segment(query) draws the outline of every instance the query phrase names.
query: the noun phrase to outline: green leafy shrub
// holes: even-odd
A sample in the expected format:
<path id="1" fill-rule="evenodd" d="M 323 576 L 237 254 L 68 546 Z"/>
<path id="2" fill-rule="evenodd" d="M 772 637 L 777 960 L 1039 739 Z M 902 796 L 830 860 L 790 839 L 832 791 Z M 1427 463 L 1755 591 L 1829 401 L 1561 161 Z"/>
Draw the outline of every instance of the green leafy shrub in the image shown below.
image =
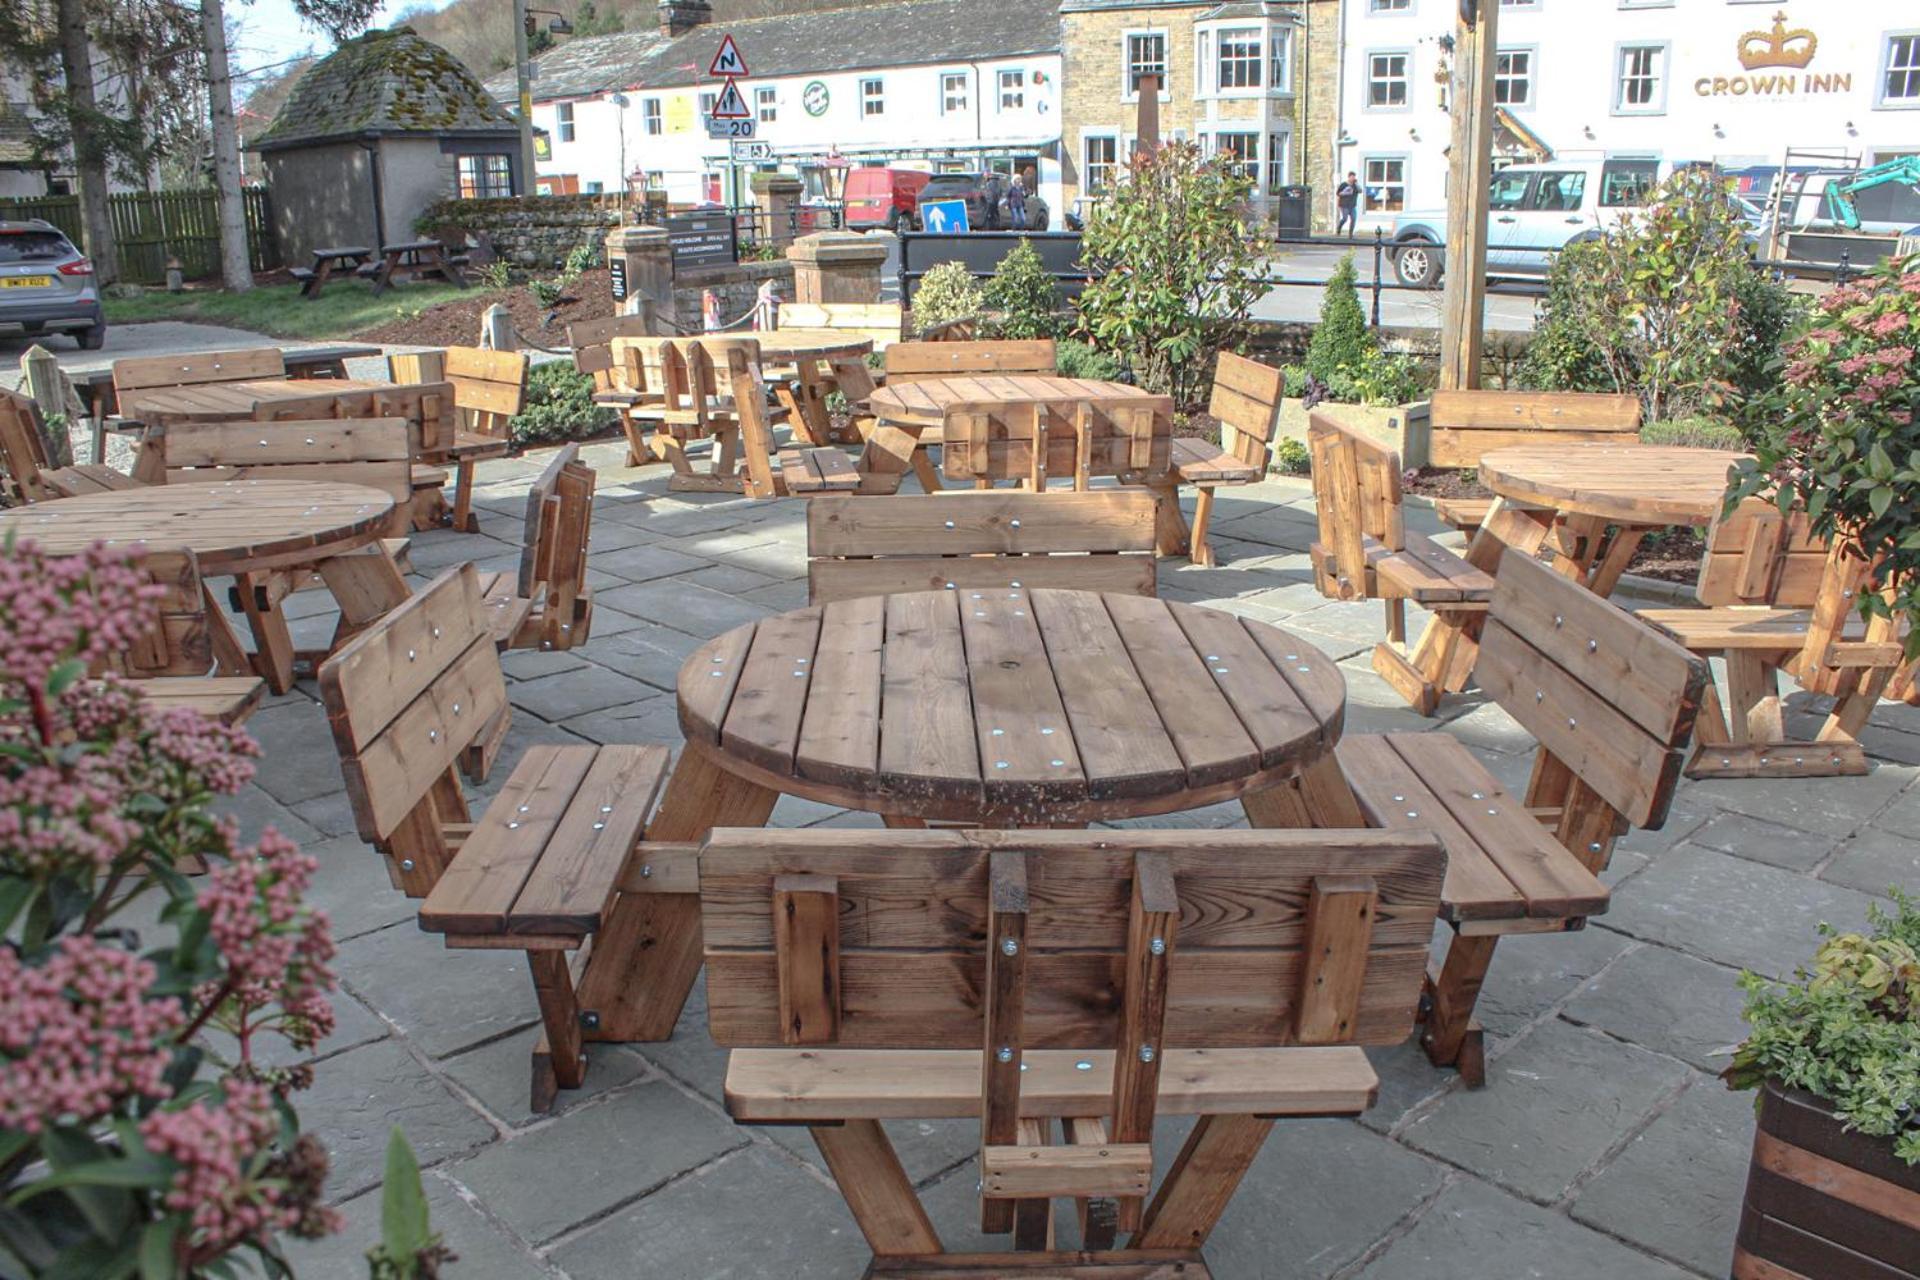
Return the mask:
<path id="1" fill-rule="evenodd" d="M 1056 343 L 1056 366 L 1060 377 L 1109 381 L 1120 379 L 1122 371 L 1117 361 L 1107 354 L 1085 343 L 1064 338 Z"/>
<path id="2" fill-rule="evenodd" d="M 1741 976 L 1749 1034 L 1723 1075 L 1732 1088 L 1752 1089 L 1769 1079 L 1813 1094 L 1831 1103 L 1847 1128 L 1891 1139 L 1895 1155 L 1910 1165 L 1920 1165 L 1920 913 L 1913 900 L 1895 889 L 1892 912 L 1871 905 L 1868 932 L 1841 934 L 1824 924 L 1812 971 L 1800 968 L 1791 982 L 1776 984 L 1749 972 Z"/>
<path id="3" fill-rule="evenodd" d="M 1729 502 L 1757 494 L 1774 499 L 1784 509 L 1804 504 L 1815 534 L 1851 545 L 1872 568 L 1860 601 L 1863 612 L 1883 617 L 1897 611 L 1914 623 L 1905 644 L 1908 658 L 1920 655 L 1920 505 L 1913 498 L 1920 481 L 1920 362 L 1920 255 L 1884 261 L 1857 282 L 1832 290 L 1820 300 L 1812 326 L 1786 346 L 1783 379 L 1774 391 L 1755 400 L 1751 419 L 1771 426 L 1751 433 L 1754 456 L 1737 461 Z"/>
<path id="4" fill-rule="evenodd" d="M 998 312 L 994 326 L 999 336 L 1010 339 L 1031 339 L 1055 337 L 1062 327 L 1058 313 L 1059 298 L 1056 282 L 1044 267 L 1030 240 L 1023 237 L 1015 248 L 1003 258 L 983 289 L 986 305 Z"/>
<path id="5" fill-rule="evenodd" d="M 543 308 L 553 308 L 562 301 L 568 288 L 587 270 L 597 263 L 596 251 L 590 245 L 582 244 L 574 247 L 565 258 L 561 270 L 555 277 L 546 280 L 536 279 L 529 281 L 528 288 Z"/>
<path id="6" fill-rule="evenodd" d="M 1376 348 L 1362 355 L 1357 364 L 1338 366 L 1326 383 L 1328 400 L 1338 403 L 1384 406 L 1400 405 L 1423 395 L 1419 366 L 1411 356 L 1384 352 Z"/>
<path id="7" fill-rule="evenodd" d="M 1274 441 L 1272 452 L 1272 469 L 1281 474 L 1293 476 L 1303 476 L 1311 473 L 1311 455 L 1305 443 L 1292 437 L 1284 436 Z"/>
<path id="8" fill-rule="evenodd" d="M 1311 338 L 1305 362 L 1306 371 L 1313 377 L 1330 384 L 1342 369 L 1357 370 L 1367 357 L 1379 351 L 1376 336 L 1368 329 L 1356 288 L 1353 255 L 1349 253 L 1343 256 L 1325 287 L 1319 321 Z"/>
<path id="9" fill-rule="evenodd" d="M 1710 417 L 1695 416 L 1686 418 L 1643 424 L 1638 437 L 1645 444 L 1720 449 L 1738 451 L 1747 448 L 1745 435 L 1739 427 Z"/>
<path id="10" fill-rule="evenodd" d="M 937 264 L 922 277 L 912 294 L 912 318 L 916 331 L 923 333 L 943 324 L 977 317 L 986 306 L 984 292 L 964 263 L 954 261 Z"/>
<path id="11" fill-rule="evenodd" d="M 570 362 L 562 360 L 536 365 L 530 370 L 525 409 L 511 420 L 512 440 L 524 445 L 594 439 L 618 425 L 617 411 L 592 401 L 594 386 L 591 376 L 577 371 Z"/>
<path id="12" fill-rule="evenodd" d="M 1235 346 L 1246 336 L 1252 304 L 1265 293 L 1266 233 L 1247 216 L 1250 181 L 1226 156 L 1203 157 L 1194 144 L 1177 142 L 1131 158 L 1119 181 L 1094 208 L 1083 233 L 1083 253 L 1090 280 L 1078 303 L 1082 327 L 1098 347 L 1117 356 L 1148 391 L 1171 394 L 1179 405 L 1198 404 L 1208 390 L 1217 351 Z"/>
<path id="13" fill-rule="evenodd" d="M 497 258 L 479 269 L 479 275 L 483 283 L 490 289 L 499 290 L 507 288 L 511 285 L 511 265 L 503 258 Z"/>
<path id="14" fill-rule="evenodd" d="M 1522 388 L 1534 390 L 1612 393 L 1622 389 L 1613 376 L 1574 294 L 1593 271 L 1584 259 L 1606 250 L 1598 241 L 1571 244 L 1556 257 L 1548 273 L 1546 294 L 1536 309 L 1533 333 L 1517 375 Z"/>

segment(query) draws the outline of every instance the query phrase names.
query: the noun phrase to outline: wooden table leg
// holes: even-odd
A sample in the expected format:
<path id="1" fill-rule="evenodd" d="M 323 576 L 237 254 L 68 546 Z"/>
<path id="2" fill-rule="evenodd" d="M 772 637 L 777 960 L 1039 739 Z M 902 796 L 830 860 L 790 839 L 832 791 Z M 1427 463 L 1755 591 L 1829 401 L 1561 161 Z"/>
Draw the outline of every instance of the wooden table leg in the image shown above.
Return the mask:
<path id="1" fill-rule="evenodd" d="M 1642 526 L 1616 526 L 1607 544 L 1605 553 L 1593 567 L 1587 584 L 1590 590 L 1603 598 L 1609 597 L 1627 568 L 1643 539 L 1653 529 Z"/>
<path id="2" fill-rule="evenodd" d="M 319 564 L 318 571 L 340 606 L 341 618 L 335 636 L 334 649 L 409 599 L 412 594 L 398 565 L 382 544 L 375 543 L 368 548 L 349 554 L 333 557 Z"/>
<path id="3" fill-rule="evenodd" d="M 286 693 L 293 687 L 295 652 L 288 624 L 268 580 L 269 575 L 242 573 L 236 575 L 241 611 L 248 621 L 255 639 L 254 668 L 274 694 Z"/>
<path id="4" fill-rule="evenodd" d="M 1273 787 L 1245 794 L 1241 802 L 1252 827 L 1259 829 L 1361 829 L 1367 825 L 1335 755 L 1330 749 L 1294 778 Z"/>
<path id="5" fill-rule="evenodd" d="M 652 1041 L 669 1039 L 703 961 L 699 895 L 690 894 L 620 894 L 594 941 L 593 952 L 582 975 L 578 998 L 591 1040 Z M 683 749 L 644 839 L 661 842 L 701 842 L 715 826 L 758 827 L 766 824 L 779 793 L 742 779 L 719 766 L 708 751 L 690 742 Z"/>
<path id="6" fill-rule="evenodd" d="M 1177 557 L 1189 554 L 1191 543 L 1191 532 L 1180 506 L 1177 480 L 1166 480 L 1148 485 L 1156 498 L 1156 553 L 1162 557 Z"/>

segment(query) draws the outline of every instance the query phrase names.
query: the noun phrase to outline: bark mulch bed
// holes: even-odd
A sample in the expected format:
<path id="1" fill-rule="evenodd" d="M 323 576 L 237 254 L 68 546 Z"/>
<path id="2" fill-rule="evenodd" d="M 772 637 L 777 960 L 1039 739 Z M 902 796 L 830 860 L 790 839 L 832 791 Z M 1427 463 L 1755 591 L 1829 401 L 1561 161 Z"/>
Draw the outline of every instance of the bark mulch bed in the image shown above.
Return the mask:
<path id="1" fill-rule="evenodd" d="M 482 314 L 495 303 L 506 306 L 524 343 L 552 349 L 566 349 L 565 326 L 570 323 L 612 317 L 615 309 L 607 270 L 598 268 L 584 272 L 571 284 L 558 306 L 550 310 L 542 307 L 529 288 L 519 284 L 503 290 L 491 290 L 477 283 L 462 298 L 425 309 L 416 315 L 352 335 L 359 340 L 395 344 L 431 346 L 473 345 L 479 338 Z"/>

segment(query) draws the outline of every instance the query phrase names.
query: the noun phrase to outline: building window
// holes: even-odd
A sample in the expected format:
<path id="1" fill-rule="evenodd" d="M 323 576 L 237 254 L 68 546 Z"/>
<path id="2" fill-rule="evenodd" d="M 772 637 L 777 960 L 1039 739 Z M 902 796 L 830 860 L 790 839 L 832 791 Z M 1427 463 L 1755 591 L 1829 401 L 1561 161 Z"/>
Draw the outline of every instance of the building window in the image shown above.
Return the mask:
<path id="1" fill-rule="evenodd" d="M 1292 90 L 1292 54 L 1293 32 L 1291 27 L 1281 27 L 1274 30 L 1270 42 L 1270 65 L 1268 75 L 1268 88 L 1275 92 L 1287 92 Z"/>
<path id="2" fill-rule="evenodd" d="M 1904 32 L 1887 37 L 1884 74 L 1882 80 L 1880 104 L 1888 106 L 1920 107 L 1920 32 Z"/>
<path id="3" fill-rule="evenodd" d="M 1665 74 L 1667 44 L 1620 45 L 1617 56 L 1617 78 L 1614 110 L 1616 114 L 1658 114 L 1665 110 Z"/>
<path id="4" fill-rule="evenodd" d="M 1412 11 L 1412 0 L 1368 0 L 1368 12 L 1373 13 L 1406 13 Z"/>
<path id="5" fill-rule="evenodd" d="M 1221 91 L 1233 89 L 1259 89 L 1262 84 L 1262 41 L 1259 27 L 1222 30 L 1218 35 L 1219 53 L 1217 68 L 1217 88 Z"/>
<path id="6" fill-rule="evenodd" d="M 757 118 L 760 123 L 772 123 L 777 121 L 777 90 L 771 86 L 756 89 Z"/>
<path id="7" fill-rule="evenodd" d="M 883 115 L 885 110 L 884 93 L 884 81 L 880 78 L 870 78 L 861 80 L 862 117 L 873 117 Z"/>
<path id="8" fill-rule="evenodd" d="M 1085 162 L 1083 168 L 1083 186 L 1087 195 L 1097 195 L 1106 191 L 1114 182 L 1118 170 L 1119 141 L 1116 135 L 1091 135 L 1084 138 Z"/>
<path id="9" fill-rule="evenodd" d="M 574 103 L 559 103 L 556 108 L 557 130 L 558 140 L 562 142 L 570 142 L 575 140 L 576 135 L 574 115 Z"/>
<path id="10" fill-rule="evenodd" d="M 595 195 L 604 193 L 604 184 L 600 181 L 590 181 L 585 184 L 586 193 Z"/>
<path id="11" fill-rule="evenodd" d="M 704 92 L 699 95 L 698 106 L 700 116 L 704 118 L 710 118 L 717 104 L 717 93 L 711 92 Z"/>
<path id="12" fill-rule="evenodd" d="M 1290 134 L 1276 132 L 1268 137 L 1267 179 L 1266 186 L 1268 194 L 1276 194 L 1291 182 L 1290 161 Z"/>
<path id="13" fill-rule="evenodd" d="M 1405 209 L 1407 162 L 1404 156 L 1371 156 L 1363 158 L 1362 173 L 1367 206 L 1370 211 L 1397 211 Z"/>
<path id="14" fill-rule="evenodd" d="M 1494 93 L 1496 103 L 1507 106 L 1522 107 L 1533 105 L 1534 54 L 1532 50 L 1509 50 L 1496 52 Z"/>
<path id="15" fill-rule="evenodd" d="M 1222 132 L 1216 134 L 1214 140 L 1214 154 L 1228 158 L 1235 172 L 1257 184 L 1259 175 L 1258 171 L 1260 134 L 1244 132 Z"/>
<path id="16" fill-rule="evenodd" d="M 503 154 L 468 154 L 458 156 L 457 169 L 460 194 L 462 198 L 473 199 L 507 198 L 513 195 L 510 157 Z"/>
<path id="17" fill-rule="evenodd" d="M 658 190 L 663 189 L 665 184 L 663 171 L 646 171 L 643 175 L 644 187 L 649 190 Z"/>
<path id="18" fill-rule="evenodd" d="M 1125 47 L 1125 82 L 1122 95 L 1129 101 L 1138 97 L 1140 76 L 1149 74 L 1158 76 L 1163 95 L 1167 90 L 1166 35 L 1163 31 L 1128 32 L 1124 37 Z"/>
<path id="19" fill-rule="evenodd" d="M 661 101 L 656 96 L 642 99 L 643 128 L 646 135 L 661 135 L 663 131 L 663 122 Z"/>
<path id="20" fill-rule="evenodd" d="M 941 80 L 942 114 L 955 114 L 964 113 L 969 110 L 968 76 L 965 72 L 943 74 Z"/>
<path id="21" fill-rule="evenodd" d="M 998 73 L 999 99 L 999 110 L 1004 113 L 1024 110 L 1025 72 L 1020 70 L 1003 70 Z"/>
<path id="22" fill-rule="evenodd" d="M 1504 9 L 1515 9 L 1520 10 L 1537 9 L 1541 8 L 1541 0 L 1500 0 L 1500 6 Z"/>
<path id="23" fill-rule="evenodd" d="M 1404 52 L 1370 53 L 1368 60 L 1367 106 L 1371 109 L 1388 110 L 1406 109 L 1409 104 L 1409 72 L 1410 54 Z"/>

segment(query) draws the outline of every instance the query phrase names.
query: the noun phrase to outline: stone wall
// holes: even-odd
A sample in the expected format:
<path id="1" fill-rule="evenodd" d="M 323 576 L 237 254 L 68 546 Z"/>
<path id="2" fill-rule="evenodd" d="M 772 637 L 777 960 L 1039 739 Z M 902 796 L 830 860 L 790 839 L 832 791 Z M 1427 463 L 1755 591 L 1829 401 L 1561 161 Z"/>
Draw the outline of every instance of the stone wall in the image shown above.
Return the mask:
<path id="1" fill-rule="evenodd" d="M 1143 4 L 1136 7 L 1062 12 L 1063 88 L 1061 109 L 1064 205 L 1069 211 L 1082 193 L 1083 131 L 1112 131 L 1124 137 L 1135 133 L 1138 106 L 1121 98 L 1123 34 L 1130 29 L 1166 29 L 1168 82 L 1160 108 L 1160 135 L 1171 138 L 1178 129 L 1192 136 L 1199 121 L 1195 92 L 1194 19 L 1216 6 L 1207 1 L 1189 5 Z"/>
<path id="2" fill-rule="evenodd" d="M 732 322 L 753 307 L 760 283 L 772 279 L 777 294 L 786 302 L 795 298 L 794 271 L 790 262 L 780 261 L 739 263 L 731 266 L 696 268 L 677 272 L 674 281 L 674 322 L 684 329 L 697 330 L 702 324 L 703 293 L 710 288 L 718 293 L 720 314 L 723 323 Z"/>
<path id="3" fill-rule="evenodd" d="M 571 196 L 538 196 L 485 200 L 444 200 L 427 208 L 420 217 L 421 225 L 442 238 L 463 233 L 478 244 L 483 234 L 499 256 L 518 266 L 548 268 L 563 260 L 577 245 L 589 246 L 600 259 L 606 232 L 623 221 L 619 195 L 575 195 Z"/>
<path id="4" fill-rule="evenodd" d="M 1330 231 L 1334 224 L 1335 189 L 1344 171 L 1337 172 L 1336 139 L 1339 133 L 1339 87 L 1342 62 L 1340 0 L 1305 0 L 1304 22 L 1296 38 L 1295 86 L 1305 90 L 1296 100 L 1295 145 L 1299 159 L 1295 167 L 1296 180 L 1311 186 L 1311 228 L 1316 234 Z"/>

